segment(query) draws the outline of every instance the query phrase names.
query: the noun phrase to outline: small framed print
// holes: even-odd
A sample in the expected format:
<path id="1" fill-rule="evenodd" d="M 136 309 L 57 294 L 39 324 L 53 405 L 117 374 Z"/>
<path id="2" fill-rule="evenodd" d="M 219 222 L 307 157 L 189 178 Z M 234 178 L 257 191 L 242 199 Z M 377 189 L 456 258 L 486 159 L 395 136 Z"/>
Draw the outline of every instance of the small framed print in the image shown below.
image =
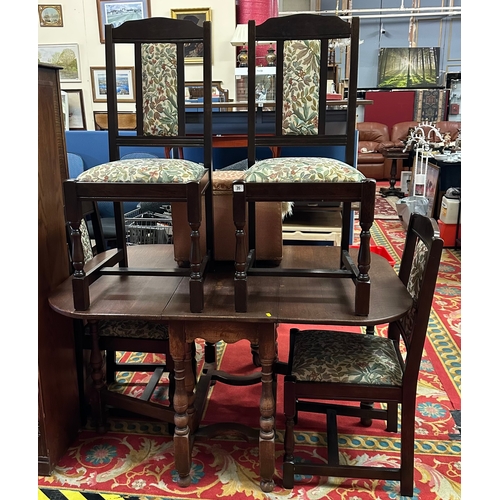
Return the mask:
<path id="1" fill-rule="evenodd" d="M 68 109 L 68 120 L 69 130 L 86 130 L 86 125 L 83 101 L 83 91 L 80 89 L 76 90 L 65 90 L 67 95 Z"/>
<path id="2" fill-rule="evenodd" d="M 135 102 L 135 88 L 134 67 L 116 67 L 116 76 L 117 88 L 116 90 L 118 102 Z M 93 98 L 93 102 L 107 102 L 107 94 L 106 71 L 105 67 L 90 67 Z"/>
<path id="3" fill-rule="evenodd" d="M 60 5 L 38 5 L 39 21 L 41 27 L 63 27 L 62 6 Z"/>

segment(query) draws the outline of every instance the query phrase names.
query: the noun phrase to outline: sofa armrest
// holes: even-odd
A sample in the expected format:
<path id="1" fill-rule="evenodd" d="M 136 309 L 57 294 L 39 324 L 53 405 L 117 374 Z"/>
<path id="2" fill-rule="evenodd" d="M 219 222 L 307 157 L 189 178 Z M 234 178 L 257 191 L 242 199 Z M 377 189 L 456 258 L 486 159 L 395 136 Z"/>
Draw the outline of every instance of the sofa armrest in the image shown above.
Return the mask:
<path id="1" fill-rule="evenodd" d="M 376 150 L 380 152 L 387 149 L 394 148 L 395 146 L 395 144 L 391 141 L 386 141 L 379 143 L 379 144 Z"/>

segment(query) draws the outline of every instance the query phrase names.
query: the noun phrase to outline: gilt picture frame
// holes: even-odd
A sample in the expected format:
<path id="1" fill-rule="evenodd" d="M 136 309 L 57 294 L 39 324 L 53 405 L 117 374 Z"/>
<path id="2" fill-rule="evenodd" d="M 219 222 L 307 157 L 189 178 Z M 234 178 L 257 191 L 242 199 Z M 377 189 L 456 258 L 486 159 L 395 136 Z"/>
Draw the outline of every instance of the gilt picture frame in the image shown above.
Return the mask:
<path id="1" fill-rule="evenodd" d="M 135 72 L 133 67 L 117 67 L 116 70 L 117 90 L 116 88 L 118 102 L 135 102 Z M 107 92 L 106 71 L 105 67 L 90 67 L 91 77 L 93 102 L 107 102 Z"/>
<path id="2" fill-rule="evenodd" d="M 171 9 L 171 17 L 175 19 L 189 20 L 202 27 L 204 21 L 211 21 L 211 8 L 189 8 L 187 9 Z M 203 63 L 203 48 L 202 44 L 194 43 L 186 43 L 184 46 L 184 55 L 186 64 L 199 63 Z"/>
<path id="3" fill-rule="evenodd" d="M 104 25 L 111 24 L 116 28 L 125 22 L 130 20 L 145 19 L 150 17 L 151 11 L 150 0 L 97 0 L 97 5 L 99 29 L 100 42 L 104 44 L 105 38 L 105 32 Z"/>
<path id="4" fill-rule="evenodd" d="M 39 23 L 41 27 L 63 27 L 62 5 L 38 5 Z"/>

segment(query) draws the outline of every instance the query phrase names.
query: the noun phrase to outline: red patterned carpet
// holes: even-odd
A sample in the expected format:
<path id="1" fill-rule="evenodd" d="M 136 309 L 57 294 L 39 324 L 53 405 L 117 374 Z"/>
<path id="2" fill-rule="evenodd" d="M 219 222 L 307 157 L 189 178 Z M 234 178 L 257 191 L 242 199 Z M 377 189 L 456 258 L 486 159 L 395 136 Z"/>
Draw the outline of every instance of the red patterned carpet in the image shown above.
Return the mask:
<path id="1" fill-rule="evenodd" d="M 179 488 L 173 459 L 173 443 L 164 424 L 134 420 L 112 420 L 108 434 L 99 435 L 89 428 L 83 430 L 51 476 L 39 478 L 39 498 L 72 498 L 71 493 L 78 489 L 83 498 L 96 498 L 90 494 L 101 493 L 103 498 L 139 500 L 195 499 L 204 500 L 231 496 L 236 499 L 287 499 L 316 500 L 320 499 L 379 500 L 399 498 L 399 483 L 390 481 L 302 476 L 292 491 L 283 489 L 281 483 L 282 442 L 284 426 L 282 396 L 283 379 L 279 377 L 277 403 L 276 487 L 274 492 L 265 495 L 259 489 L 258 443 L 229 438 L 195 439 L 193 451 L 192 485 L 185 489 Z M 461 252 L 445 248 L 435 295 L 419 382 L 416 421 L 416 449 L 414 499 L 435 499 L 458 500 L 461 496 L 461 453 L 460 430 L 454 419 L 461 407 L 461 337 L 460 332 L 461 308 Z M 343 417 L 339 419 L 340 449 L 344 460 L 350 463 L 382 464 L 398 461 L 399 435 L 387 434 L 381 421 L 369 428 L 359 426 L 356 420 Z M 258 428 L 259 386 L 239 388 L 216 384 L 212 390 L 202 424 L 218 421 L 238 421 Z M 320 460 L 325 458 L 325 434 L 321 417 L 306 416 L 299 418 L 297 453 L 304 458 L 315 457 Z M 405 236 L 400 222 L 396 220 L 377 220 L 372 231 L 374 244 L 385 246 L 398 267 Z M 237 373 L 245 373 L 254 369 L 247 341 L 232 345 L 218 344 L 218 357 L 222 369 Z M 290 325 L 280 325 L 278 342 L 279 358 L 285 361 L 287 353 L 287 335 Z M 143 382 L 144 375 L 123 374 L 123 381 L 129 383 Z M 140 387 L 132 385 L 125 390 L 140 392 Z M 385 326 L 377 329 L 377 334 L 384 335 Z M 201 360 L 202 343 L 197 346 Z M 165 394 L 158 394 L 158 400 L 164 400 Z"/>

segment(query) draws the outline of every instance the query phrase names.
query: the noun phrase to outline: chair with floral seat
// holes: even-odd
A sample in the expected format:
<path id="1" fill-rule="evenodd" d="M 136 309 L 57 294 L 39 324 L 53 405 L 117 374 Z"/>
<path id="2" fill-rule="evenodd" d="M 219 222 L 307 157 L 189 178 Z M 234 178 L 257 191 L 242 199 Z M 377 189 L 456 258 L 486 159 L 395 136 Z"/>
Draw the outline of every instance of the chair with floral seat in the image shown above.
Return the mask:
<path id="1" fill-rule="evenodd" d="M 125 22 L 116 28 L 111 25 L 105 26 L 106 75 L 107 89 L 118 89 L 107 93 L 108 136 L 110 161 L 87 170 L 75 179 L 65 180 L 64 187 L 67 220 L 70 226 L 74 272 L 73 277 L 74 305 L 76 310 L 86 310 L 90 305 L 89 286 L 102 275 L 119 275 L 190 276 L 190 312 L 200 312 L 204 306 L 203 289 L 204 276 L 210 264 L 213 244 L 211 182 L 212 171 L 211 38 L 211 22 L 206 20 L 202 27 L 185 20 L 165 18 L 149 18 Z M 128 268 L 126 229 L 122 202 L 137 200 L 155 202 L 182 202 L 185 207 L 185 216 L 191 229 L 190 265 L 187 269 L 176 266 L 174 261 L 169 268 L 151 270 L 146 267 Z M 108 251 L 104 262 L 87 273 L 84 269 L 84 261 L 79 227 L 82 216 L 82 204 L 88 201 L 113 201 L 117 248 Z M 187 135 L 186 130 L 185 85 L 185 59 L 184 44 L 195 42 L 203 44 L 203 79 L 204 83 L 203 130 L 202 135 Z M 203 148 L 203 165 L 186 160 L 166 158 L 136 158 L 120 160 L 127 148 L 139 146 L 179 147 L 188 146 Z M 123 95 L 136 101 L 137 135 L 122 135 L 118 128 L 118 103 Z M 130 50 L 134 56 L 134 88 L 117 80 L 116 45 L 122 51 Z M 206 249 L 200 245 L 200 227 L 203 222 L 206 227 Z"/>
<path id="2" fill-rule="evenodd" d="M 443 246 L 436 220 L 414 213 L 410 219 L 398 276 L 413 298 L 413 305 L 405 316 L 389 324 L 387 337 L 336 331 L 291 329 L 290 348 L 284 384 L 284 408 L 286 423 L 284 442 L 283 483 L 284 488 L 294 488 L 294 474 L 381 479 L 400 481 L 400 495 L 413 497 L 415 415 L 417 382 Z M 386 420 L 388 432 L 398 432 L 398 408 L 401 404 L 400 464 L 395 464 L 392 458 L 390 464 L 351 464 L 346 456 L 339 452 L 337 415 Z M 294 428 L 299 412 L 326 413 L 327 445 L 324 459 L 308 463 L 294 455 Z M 370 402 L 385 403 L 386 407 L 372 408 L 360 408 L 348 402 Z"/>
<path id="3" fill-rule="evenodd" d="M 248 164 L 250 168 L 233 185 L 233 218 L 236 230 L 235 274 L 234 284 L 235 310 L 242 313 L 247 310 L 249 276 L 291 276 L 351 279 L 356 287 L 354 310 L 357 315 L 369 314 L 370 290 L 370 230 L 374 217 L 376 181 L 367 178 L 355 168 L 356 154 L 356 98 L 359 34 L 359 18 L 354 17 L 349 23 L 336 16 L 298 14 L 265 20 L 260 26 L 250 19 L 248 26 Z M 313 262 L 310 269 L 290 269 L 281 265 L 273 269 L 261 267 L 255 258 L 255 203 L 271 201 L 308 202 L 319 205 L 325 202 L 342 202 L 342 236 L 338 264 L 335 269 Z M 257 136 L 256 129 L 257 114 L 265 115 L 256 97 L 256 43 L 276 43 L 276 73 L 274 79 L 276 94 L 275 111 L 264 120 L 273 123 L 274 132 Z M 330 45 L 339 41 L 348 46 L 349 94 L 345 109 L 329 109 L 327 102 L 327 83 Z M 308 147 L 311 154 L 303 157 L 277 157 L 256 162 L 256 147 Z M 351 209 L 352 203 L 360 203 L 360 250 L 356 263 L 349 252 L 352 218 Z M 317 157 L 316 148 L 331 145 L 345 146 L 345 160 Z M 248 213 L 248 239 L 245 228 Z"/>
<path id="4" fill-rule="evenodd" d="M 89 402 L 93 423 L 99 432 L 105 432 L 107 427 L 107 415 L 111 407 L 115 415 L 119 411 L 131 412 L 169 423 L 169 430 L 173 435 L 174 421 L 173 397 L 175 390 L 174 363 L 170 354 L 168 328 L 166 324 L 143 320 L 119 320 L 91 321 L 74 319 L 75 339 L 75 353 L 82 425 L 86 424 Z M 85 265 L 92 267 L 94 257 L 104 250 L 104 238 L 102 233 L 96 232 L 96 244 L 92 247 L 86 220 L 82 220 L 80 228 Z M 192 373 L 196 374 L 195 343 L 186 344 L 186 360 L 191 362 Z M 137 383 L 133 392 L 129 393 L 128 386 L 133 374 L 140 373 L 144 383 Z M 100 217 L 97 206 L 93 204 L 94 213 L 89 213 L 96 227 Z M 92 380 L 90 385 L 85 382 L 91 376 Z M 85 351 L 90 352 L 90 356 L 85 355 Z M 168 375 L 168 383 L 165 379 L 164 375 Z M 103 359 L 106 368 L 103 372 Z"/>

